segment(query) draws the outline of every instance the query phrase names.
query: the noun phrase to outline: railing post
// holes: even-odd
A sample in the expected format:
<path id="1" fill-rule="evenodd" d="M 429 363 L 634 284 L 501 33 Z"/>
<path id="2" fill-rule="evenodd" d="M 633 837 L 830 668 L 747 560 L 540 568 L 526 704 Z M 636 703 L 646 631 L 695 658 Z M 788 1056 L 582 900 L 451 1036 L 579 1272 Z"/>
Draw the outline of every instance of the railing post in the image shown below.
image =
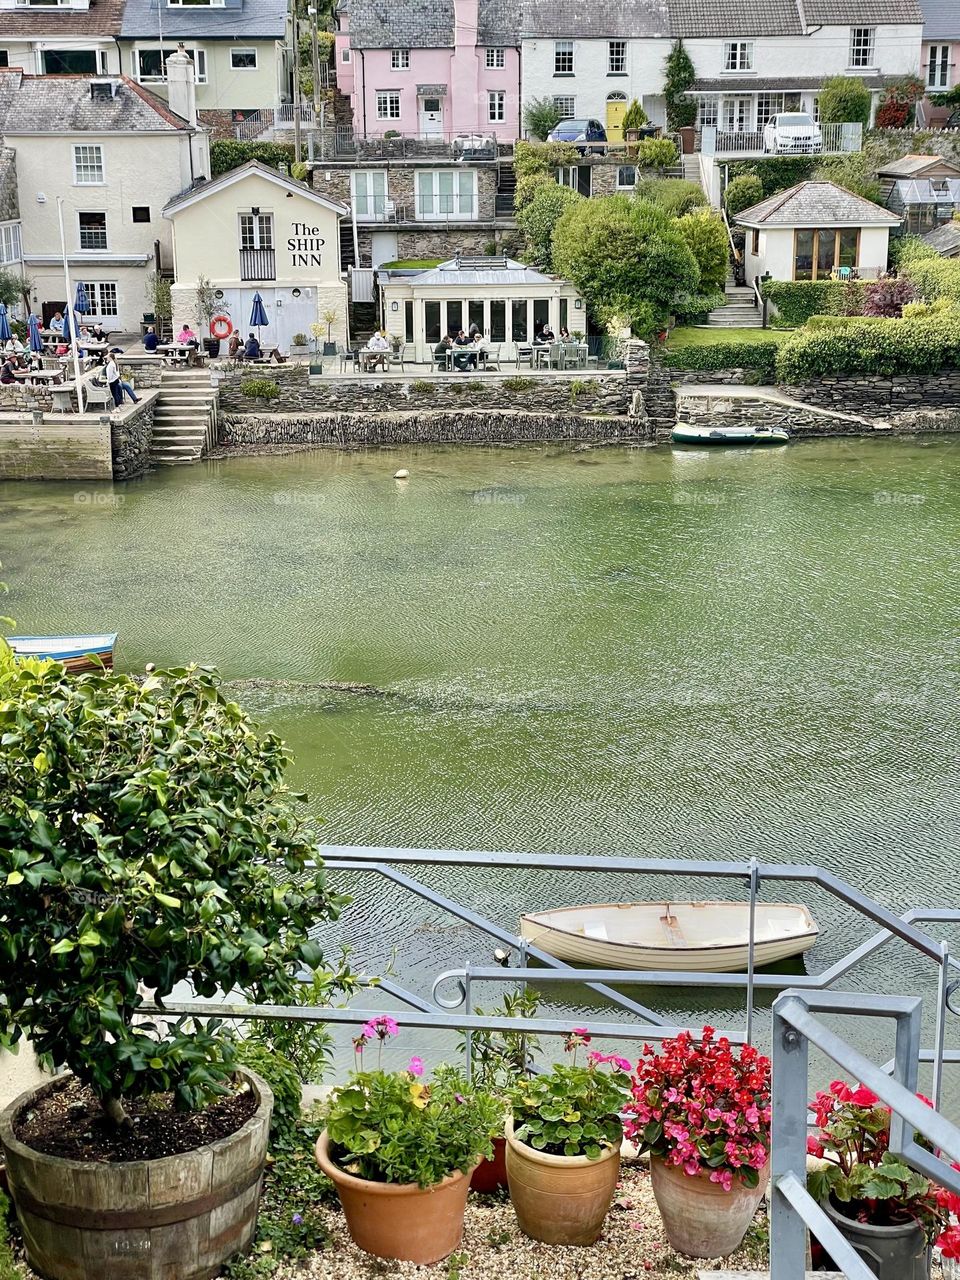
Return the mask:
<path id="1" fill-rule="evenodd" d="M 748 953 L 746 1029 L 746 1042 L 752 1044 L 754 1008 L 755 948 L 756 913 L 757 898 L 759 886 L 759 871 L 756 856 L 750 858 L 749 884 L 750 898 L 750 909 L 748 943 Z"/>
<path id="2" fill-rule="evenodd" d="M 473 1068 L 473 1033 L 469 1030 L 464 1033 L 465 1074 L 468 1081 L 472 1082 Z M 465 970 L 464 991 L 465 1013 L 469 1016 L 472 1012 L 472 983 L 471 979 L 472 965 L 468 963 Z"/>
<path id="3" fill-rule="evenodd" d="M 791 1174 L 804 1186 L 806 1179 L 806 1108 L 808 1084 L 808 1047 L 806 1039 L 786 1020 L 782 1013 L 798 1002 L 795 994 L 786 991 L 774 1002 L 772 1025 L 772 1106 L 770 1207 L 771 1229 L 770 1280 L 804 1280 L 807 1232 L 805 1224 L 778 1188 L 779 1179 Z"/>
<path id="4" fill-rule="evenodd" d="M 934 1109 L 939 1111 L 941 1098 L 946 1013 L 948 1009 L 950 956 L 948 941 L 941 941 L 941 955 L 935 1030 L 935 1041 L 931 1093 Z"/>

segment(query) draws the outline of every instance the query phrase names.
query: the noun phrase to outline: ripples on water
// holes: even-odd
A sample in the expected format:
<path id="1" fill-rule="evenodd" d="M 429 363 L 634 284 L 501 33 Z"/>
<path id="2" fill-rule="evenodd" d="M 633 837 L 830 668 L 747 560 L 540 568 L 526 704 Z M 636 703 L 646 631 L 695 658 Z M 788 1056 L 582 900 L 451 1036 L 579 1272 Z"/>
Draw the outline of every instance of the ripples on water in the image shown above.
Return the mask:
<path id="1" fill-rule="evenodd" d="M 167 470 L 126 487 L 55 485 L 0 485 L 0 555 L 13 590 L 9 604 L 23 631 L 120 630 L 122 665 L 214 662 L 228 678 L 365 681 L 391 691 L 382 699 L 284 689 L 243 695 L 255 713 L 288 739 L 296 761 L 292 781 L 308 791 L 325 840 L 339 842 L 812 862 L 829 868 L 896 909 L 958 902 L 958 450 L 952 440 L 820 442 L 771 451 L 419 450 L 402 454 L 300 454 Z M 434 909 L 364 878 L 343 926 L 376 968 L 399 946 L 398 970 L 425 990 L 435 971 L 470 954 L 487 960 L 490 945 Z M 431 874 L 431 882 L 465 894 L 510 927 L 521 909 L 599 897 L 740 895 L 743 885 L 638 882 L 607 875 L 498 875 L 472 870 Z M 824 929 L 810 965 L 822 969 L 871 931 L 847 910 L 804 890 Z M 854 983 L 903 991 L 929 985 L 929 971 L 899 946 L 859 971 Z M 687 993 L 663 1000 L 679 1016 L 700 1012 Z M 411 467 L 408 484 L 391 480 L 398 464 Z M 769 897 L 790 896 L 790 886 L 769 886 Z"/>

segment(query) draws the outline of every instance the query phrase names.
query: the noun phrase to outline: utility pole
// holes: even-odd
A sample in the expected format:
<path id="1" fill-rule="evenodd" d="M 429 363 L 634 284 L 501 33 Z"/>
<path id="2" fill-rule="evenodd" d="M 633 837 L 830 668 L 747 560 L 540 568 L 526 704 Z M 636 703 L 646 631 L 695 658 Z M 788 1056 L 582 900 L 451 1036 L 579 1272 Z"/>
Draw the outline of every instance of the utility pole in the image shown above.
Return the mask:
<path id="1" fill-rule="evenodd" d="M 295 161 L 298 165 L 301 161 L 301 132 L 300 109 L 300 65 L 299 32 L 296 4 L 296 0 L 294 0 L 292 22 L 294 54 L 293 96 Z"/>
<path id="2" fill-rule="evenodd" d="M 312 37 L 313 91 L 315 122 L 319 113 L 320 145 L 320 159 L 325 158 L 324 128 L 325 124 L 325 100 L 322 96 L 323 88 L 320 83 L 320 72 L 318 42 L 318 31 L 319 13 L 317 7 L 311 5 L 307 10 L 311 21 Z"/>

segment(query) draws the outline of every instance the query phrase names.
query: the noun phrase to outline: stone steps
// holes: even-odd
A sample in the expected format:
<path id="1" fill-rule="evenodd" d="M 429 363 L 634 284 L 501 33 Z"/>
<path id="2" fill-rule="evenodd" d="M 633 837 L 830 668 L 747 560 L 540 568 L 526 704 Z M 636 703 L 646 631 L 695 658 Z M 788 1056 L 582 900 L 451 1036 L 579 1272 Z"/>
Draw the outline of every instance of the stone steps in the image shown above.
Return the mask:
<path id="1" fill-rule="evenodd" d="M 202 456 L 216 418 L 218 391 L 211 385 L 208 371 L 203 369 L 164 370 L 161 378 L 160 393 L 155 406 L 151 461 L 156 465 L 172 465 L 197 462 Z"/>

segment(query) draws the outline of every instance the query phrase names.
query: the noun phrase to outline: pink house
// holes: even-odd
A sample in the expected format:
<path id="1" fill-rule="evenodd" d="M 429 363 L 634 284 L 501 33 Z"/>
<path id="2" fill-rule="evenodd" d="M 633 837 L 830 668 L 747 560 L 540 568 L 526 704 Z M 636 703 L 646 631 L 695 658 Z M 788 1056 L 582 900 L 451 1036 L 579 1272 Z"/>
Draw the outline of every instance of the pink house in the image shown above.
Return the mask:
<path id="1" fill-rule="evenodd" d="M 921 60 L 922 76 L 929 94 L 943 93 L 960 85 L 960 4 L 955 0 L 919 0 L 924 17 L 923 42 Z M 928 101 L 923 104 L 924 116 L 922 122 L 937 125 L 945 123 L 950 114 L 949 109 L 935 107 Z"/>
<path id="2" fill-rule="evenodd" d="M 520 93 L 519 4 L 504 0 L 398 0 L 388 5 L 379 0 L 344 0 L 337 12 L 336 58 L 338 87 L 351 101 L 355 136 L 377 138 L 388 132 L 449 140 L 478 135 L 513 141 L 520 135 Z"/>

